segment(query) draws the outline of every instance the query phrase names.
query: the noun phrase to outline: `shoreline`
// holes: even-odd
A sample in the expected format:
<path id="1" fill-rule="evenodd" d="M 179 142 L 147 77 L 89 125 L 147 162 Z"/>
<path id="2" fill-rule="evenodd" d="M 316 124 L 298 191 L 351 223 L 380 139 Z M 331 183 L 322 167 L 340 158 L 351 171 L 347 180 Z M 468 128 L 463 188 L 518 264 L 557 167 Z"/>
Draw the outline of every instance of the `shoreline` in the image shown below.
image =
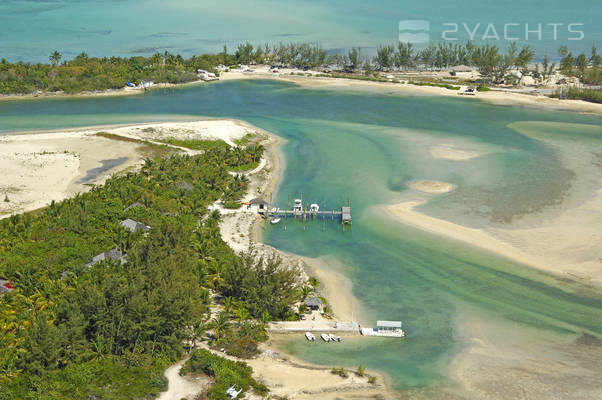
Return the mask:
<path id="1" fill-rule="evenodd" d="M 370 370 L 369 374 L 377 377 L 377 385 L 367 385 L 364 378 L 359 378 L 350 373 L 350 377 L 344 379 L 331 373 L 330 368 L 339 366 L 327 366 L 309 363 L 299 359 L 283 350 L 281 345 L 289 338 L 294 336 L 300 340 L 305 340 L 303 332 L 289 333 L 279 333 L 271 332 L 268 342 L 262 346 L 263 353 L 255 359 L 243 360 L 253 367 L 255 375 L 266 383 L 273 393 L 291 399 L 311 399 L 318 395 L 323 399 L 348 399 L 372 397 L 389 399 L 395 397 L 389 386 L 387 377 L 381 373 Z M 220 224 L 220 232 L 224 241 L 237 252 L 244 252 L 251 247 L 263 256 L 275 254 L 281 257 L 286 265 L 301 267 L 306 276 L 315 275 L 321 283 L 319 292 L 326 297 L 334 315 L 341 321 L 348 321 L 355 317 L 356 311 L 361 314 L 361 305 L 352 293 L 352 281 L 339 270 L 345 268 L 342 264 L 332 269 L 325 264 L 333 264 L 334 260 L 308 258 L 277 249 L 263 243 L 263 229 L 266 225 L 265 219 L 257 214 L 243 212 L 223 214 L 223 220 Z M 270 198 L 277 191 L 284 173 L 282 146 L 286 141 L 275 134 L 253 127 L 267 138 L 268 143 L 264 143 L 266 163 L 264 171 L 252 175 L 247 198 L 259 197 Z M 311 376 L 311 380 L 298 378 Z M 358 384 L 358 379 L 363 382 Z"/>
<path id="2" fill-rule="evenodd" d="M 294 71 L 302 73 L 298 70 L 285 69 L 279 74 L 270 73 L 266 66 L 257 66 L 262 67 L 261 71 L 246 73 L 237 71 L 223 72 L 217 81 L 208 82 L 201 80 L 178 84 L 160 83 L 148 89 L 132 88 L 110 89 L 102 91 L 74 93 L 76 94 L 56 93 L 0 95 L 0 101 L 23 100 L 29 100 L 55 98 L 59 99 L 70 98 L 117 97 L 143 94 L 148 91 L 170 88 L 177 88 L 223 81 L 261 79 L 281 80 L 307 87 L 317 87 L 340 86 L 394 90 L 399 94 L 445 96 L 458 97 L 457 91 L 453 91 L 442 87 L 422 86 L 410 84 L 387 82 L 368 81 L 356 79 L 329 77 L 318 77 L 316 71 L 307 71 L 308 76 L 290 75 Z M 533 95 L 503 90 L 491 90 L 486 92 L 479 92 L 475 99 L 499 106 L 518 106 L 550 111 L 573 112 L 598 116 L 602 116 L 602 104 L 570 99 L 562 100 L 541 95 Z"/>
<path id="3" fill-rule="evenodd" d="M 254 131 L 250 125 L 241 121 L 220 119 L 203 119 L 192 122 L 175 122 L 111 125 L 63 129 L 47 131 L 20 132 L 13 134 L 0 134 L 0 168 L 5 172 L 0 187 L 0 194 L 5 201 L 0 202 L 0 218 L 5 218 L 14 213 L 29 212 L 46 206 L 53 201 L 59 201 L 73 196 L 78 193 L 90 190 L 92 186 L 102 184 L 112 175 L 139 168 L 143 164 L 145 156 L 152 155 L 158 145 L 170 150 L 196 155 L 196 151 L 160 142 L 162 136 L 178 136 L 220 139 L 227 142 Z M 127 140 L 97 136 L 97 132 L 109 132 Z"/>
<path id="4" fill-rule="evenodd" d="M 125 87 L 118 89 L 109 89 L 93 91 L 87 91 L 74 93 L 54 92 L 46 92 L 23 94 L 0 94 L 0 103 L 6 101 L 30 100 L 56 98 L 57 99 L 73 99 L 82 98 L 105 97 L 115 97 L 141 95 L 147 92 L 160 89 L 177 88 L 203 84 L 208 82 L 201 80 L 197 80 L 189 82 L 175 84 L 166 82 L 162 83 L 158 83 L 149 88 L 137 88 Z"/>
<path id="5" fill-rule="evenodd" d="M 228 72 L 220 76 L 220 81 L 255 79 L 265 79 L 280 80 L 294 83 L 307 87 L 347 87 L 368 88 L 392 90 L 399 94 L 418 95 L 446 96 L 458 98 L 467 96 L 459 96 L 456 91 L 440 87 L 425 86 L 388 82 L 367 81 L 354 79 L 326 77 L 292 75 L 285 73 L 274 74 L 264 71 L 256 73 Z M 491 104 L 503 106 L 518 106 L 553 111 L 574 112 L 593 115 L 602 116 L 602 104 L 588 102 L 581 100 L 564 100 L 513 92 L 492 90 L 485 92 L 481 92 L 476 96 L 467 100 L 481 100 Z"/>

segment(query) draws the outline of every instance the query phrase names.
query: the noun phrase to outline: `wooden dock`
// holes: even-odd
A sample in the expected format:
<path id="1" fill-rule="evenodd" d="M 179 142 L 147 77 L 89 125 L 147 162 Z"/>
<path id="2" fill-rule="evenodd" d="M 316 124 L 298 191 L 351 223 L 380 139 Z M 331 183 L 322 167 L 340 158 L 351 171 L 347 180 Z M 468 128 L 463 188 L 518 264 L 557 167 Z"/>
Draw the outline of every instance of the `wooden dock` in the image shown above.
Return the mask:
<path id="1" fill-rule="evenodd" d="M 321 217 L 322 218 L 326 218 L 331 217 L 332 219 L 341 217 L 341 223 L 345 225 L 352 223 L 352 214 L 350 206 L 343 206 L 339 211 L 335 210 L 323 211 L 316 211 L 308 209 L 298 210 L 285 210 L 277 209 L 267 210 L 263 213 L 268 217 L 272 218 L 279 217 L 290 217 L 294 218 L 298 217 L 304 219 Z"/>

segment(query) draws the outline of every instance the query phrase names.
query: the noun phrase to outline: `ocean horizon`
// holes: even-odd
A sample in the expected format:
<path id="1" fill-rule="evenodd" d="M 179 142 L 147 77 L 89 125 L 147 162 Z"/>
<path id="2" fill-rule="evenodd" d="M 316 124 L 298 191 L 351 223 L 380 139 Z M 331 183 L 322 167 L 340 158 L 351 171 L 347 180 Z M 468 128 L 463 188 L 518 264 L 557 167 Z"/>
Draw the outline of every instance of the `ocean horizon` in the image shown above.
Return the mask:
<path id="1" fill-rule="evenodd" d="M 428 33 L 430 43 L 442 43 L 444 34 L 453 43 L 464 42 L 470 39 L 477 44 L 488 43 L 504 48 L 515 38 L 520 45 L 528 44 L 536 50 L 536 61 L 547 55 L 551 60 L 558 59 L 557 48 L 566 44 L 574 53 L 589 52 L 593 44 L 601 45 L 602 39 L 598 16 L 602 15 L 602 4 L 584 0 L 575 0 L 568 5 L 558 0 L 543 2 L 503 2 L 488 0 L 469 0 L 459 4 L 429 0 L 420 2 L 385 0 L 368 4 L 356 0 L 322 2 L 313 0 L 301 2 L 259 0 L 249 9 L 248 2 L 233 0 L 210 3 L 187 0 L 160 2 L 150 0 L 122 1 L 65 0 L 43 1 L 5 0 L 0 5 L 0 57 L 9 61 L 47 62 L 51 51 L 58 50 L 67 60 L 84 51 L 92 56 L 145 56 L 167 51 L 187 56 L 195 54 L 220 52 L 225 44 L 230 50 L 247 41 L 253 44 L 288 42 L 317 42 L 332 53 L 357 46 L 369 55 L 374 53 L 378 45 L 398 43 L 400 34 L 408 33 L 403 22 L 420 20 L 429 24 L 426 32 L 424 23 L 417 32 Z M 420 48 L 428 43 L 417 43 L 415 47 Z"/>

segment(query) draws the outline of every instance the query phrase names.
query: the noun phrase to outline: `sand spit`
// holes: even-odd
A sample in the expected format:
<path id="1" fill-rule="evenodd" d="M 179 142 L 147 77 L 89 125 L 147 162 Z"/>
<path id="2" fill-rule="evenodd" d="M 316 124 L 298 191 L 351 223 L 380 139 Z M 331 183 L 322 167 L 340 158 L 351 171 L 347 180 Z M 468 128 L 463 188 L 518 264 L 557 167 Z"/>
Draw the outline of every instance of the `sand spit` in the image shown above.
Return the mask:
<path id="1" fill-rule="evenodd" d="M 92 185 L 102 184 L 111 175 L 126 170 L 134 170 L 142 165 L 144 157 L 143 144 L 132 141 L 122 141 L 96 135 L 100 132 L 161 144 L 161 140 L 169 138 L 182 139 L 202 139 L 223 140 L 231 145 L 237 140 L 257 130 L 242 121 L 227 120 L 205 120 L 193 122 L 145 124 L 141 125 L 81 128 L 69 130 L 37 133 L 0 135 L 0 169 L 3 173 L 0 189 L 0 219 L 15 213 L 29 211 L 46 206 L 53 201 L 59 201 L 90 189 Z M 197 152 L 176 146 L 170 146 L 177 150 L 189 153 Z"/>
<path id="2" fill-rule="evenodd" d="M 475 151 L 465 150 L 455 148 L 451 145 L 439 145 L 430 147 L 429 152 L 432 157 L 438 159 L 461 161 L 468 160 L 483 155 Z"/>
<path id="3" fill-rule="evenodd" d="M 79 192 L 87 191 L 93 184 L 102 184 L 111 174 L 140 165 L 141 159 L 137 143 L 123 143 L 81 132 L 63 133 L 0 136 L 0 169 L 3 173 L 0 189 L 0 195 L 4 201 L 0 202 L 0 218 L 6 217 L 14 213 L 29 211 L 46 206 L 53 201 L 59 201 L 72 196 Z M 91 174 L 90 180 L 81 180 L 89 174 L 88 171 L 99 168 L 98 173 Z M 109 161 L 116 165 L 104 171 L 100 171 Z"/>
<path id="4" fill-rule="evenodd" d="M 492 228 L 482 229 L 470 228 L 441 219 L 429 216 L 414 209 L 423 204 L 425 200 L 415 200 L 382 207 L 385 211 L 402 223 L 450 239 L 457 240 L 522 264 L 555 274 L 561 274 L 571 279 L 578 279 L 585 283 L 602 285 L 602 262 L 600 258 L 600 245 L 602 238 L 590 213 L 586 210 L 600 210 L 602 203 L 602 189 L 596 198 L 574 210 L 568 211 L 549 223 L 538 227 L 515 229 Z M 575 214 L 581 216 L 579 220 L 574 219 Z"/>
<path id="5" fill-rule="evenodd" d="M 411 187 L 416 190 L 427 193 L 436 194 L 440 194 L 449 192 L 454 190 L 455 186 L 449 183 L 437 181 L 423 180 L 419 180 L 411 182 Z"/>

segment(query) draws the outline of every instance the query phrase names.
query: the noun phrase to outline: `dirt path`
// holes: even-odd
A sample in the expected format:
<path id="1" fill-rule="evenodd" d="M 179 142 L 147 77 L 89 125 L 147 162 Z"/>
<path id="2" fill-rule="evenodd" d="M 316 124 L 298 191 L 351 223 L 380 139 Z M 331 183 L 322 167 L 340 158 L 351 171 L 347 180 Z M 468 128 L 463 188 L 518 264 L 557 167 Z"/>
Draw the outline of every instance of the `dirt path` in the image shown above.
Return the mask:
<path id="1" fill-rule="evenodd" d="M 195 378 L 193 379 L 185 377 L 179 375 L 179 372 L 186 360 L 182 360 L 166 369 L 164 376 L 169 380 L 168 389 L 166 392 L 162 392 L 158 398 L 158 400 L 177 400 L 186 399 L 191 400 L 204 389 L 205 385 L 209 383 L 209 378 Z"/>

